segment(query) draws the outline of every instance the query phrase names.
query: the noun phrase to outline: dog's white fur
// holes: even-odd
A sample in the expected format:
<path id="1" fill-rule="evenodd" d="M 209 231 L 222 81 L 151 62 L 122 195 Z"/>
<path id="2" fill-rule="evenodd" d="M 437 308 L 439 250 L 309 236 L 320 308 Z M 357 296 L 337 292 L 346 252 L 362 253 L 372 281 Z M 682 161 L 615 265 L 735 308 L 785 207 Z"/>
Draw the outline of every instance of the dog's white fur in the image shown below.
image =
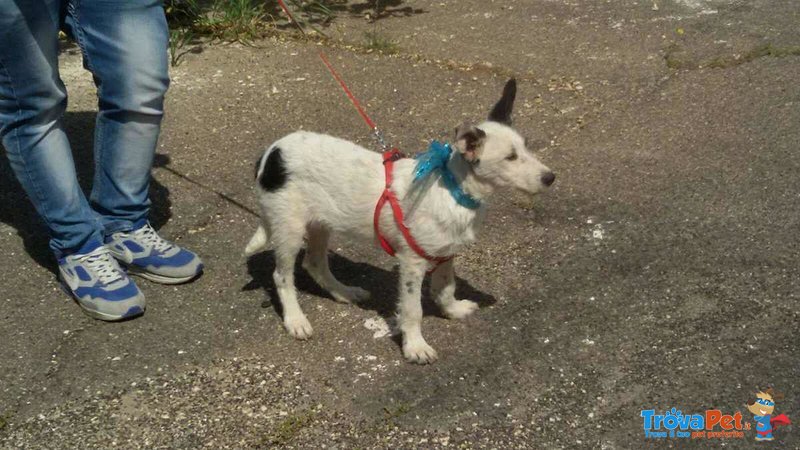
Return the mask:
<path id="1" fill-rule="evenodd" d="M 330 272 L 327 255 L 328 243 L 331 233 L 338 232 L 366 240 L 375 240 L 373 225 L 374 208 L 385 186 L 384 168 L 381 155 L 335 137 L 307 132 L 295 132 L 275 142 L 259 161 L 257 180 L 263 176 L 270 153 L 279 149 L 286 174 L 285 184 L 269 192 L 258 184 L 262 223 L 245 250 L 249 256 L 265 248 L 271 238 L 275 252 L 276 266 L 274 277 L 283 310 L 284 327 L 297 339 L 306 339 L 312 335 L 312 327 L 298 304 L 293 275 L 295 259 L 307 236 L 307 247 L 303 266 L 318 284 L 341 303 L 368 299 L 369 293 L 363 289 L 342 284 Z M 454 154 L 448 165 L 465 191 L 480 201 L 482 206 L 475 210 L 459 206 L 437 175 L 432 175 L 423 183 L 412 183 L 415 160 L 403 159 L 395 163 L 392 189 L 400 200 L 406 216 L 406 222 L 418 244 L 431 256 L 448 256 L 457 254 L 476 240 L 476 233 L 485 216 L 485 203 L 496 188 L 508 186 L 535 194 L 552 182 L 552 173 L 526 147 L 525 140 L 509 126 L 516 86 L 512 79 L 488 120 L 477 127 L 467 125 L 457 128 Z M 410 249 L 396 226 L 388 203 L 381 213 L 381 231 L 396 250 L 399 263 L 399 301 L 397 311 L 397 323 L 403 338 L 403 353 L 409 361 L 427 363 L 437 360 L 437 354 L 421 335 L 421 285 L 430 263 Z M 455 280 L 453 260 L 438 266 L 431 276 L 431 294 L 446 316 L 453 319 L 463 319 L 477 309 L 477 302 L 455 299 Z"/>

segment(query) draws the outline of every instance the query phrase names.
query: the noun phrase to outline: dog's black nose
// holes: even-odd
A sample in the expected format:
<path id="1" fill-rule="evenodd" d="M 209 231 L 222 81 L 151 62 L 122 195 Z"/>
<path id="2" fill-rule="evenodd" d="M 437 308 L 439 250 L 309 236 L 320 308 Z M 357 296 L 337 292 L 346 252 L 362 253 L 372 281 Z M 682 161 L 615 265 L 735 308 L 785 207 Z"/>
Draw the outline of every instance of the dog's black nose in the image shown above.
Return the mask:
<path id="1" fill-rule="evenodd" d="M 555 180 L 556 176 L 553 172 L 548 172 L 543 175 L 542 175 L 541 179 L 542 183 L 546 186 L 548 186 L 552 185 Z"/>

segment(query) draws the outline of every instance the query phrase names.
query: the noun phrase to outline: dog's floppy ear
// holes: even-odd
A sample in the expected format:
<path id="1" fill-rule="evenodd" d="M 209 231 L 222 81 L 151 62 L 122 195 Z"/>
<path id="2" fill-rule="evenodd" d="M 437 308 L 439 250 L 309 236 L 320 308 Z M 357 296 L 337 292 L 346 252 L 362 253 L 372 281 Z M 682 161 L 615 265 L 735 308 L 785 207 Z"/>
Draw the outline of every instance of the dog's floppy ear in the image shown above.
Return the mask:
<path id="1" fill-rule="evenodd" d="M 505 85 L 501 99 L 494 106 L 489 115 L 489 120 L 492 121 L 502 123 L 507 125 L 511 125 L 511 115 L 516 94 L 516 81 L 513 77 Z"/>
<path id="2" fill-rule="evenodd" d="M 456 128 L 455 147 L 464 157 L 468 161 L 473 163 L 478 162 L 481 155 L 486 134 L 483 130 L 472 125 L 464 124 Z"/>

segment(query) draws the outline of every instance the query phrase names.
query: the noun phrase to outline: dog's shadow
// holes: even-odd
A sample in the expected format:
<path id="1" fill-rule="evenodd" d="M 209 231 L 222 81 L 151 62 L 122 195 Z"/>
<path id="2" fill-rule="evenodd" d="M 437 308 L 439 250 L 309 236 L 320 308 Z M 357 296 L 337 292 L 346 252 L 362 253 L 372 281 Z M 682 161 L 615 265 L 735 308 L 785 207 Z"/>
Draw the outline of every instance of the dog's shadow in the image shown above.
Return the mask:
<path id="1" fill-rule="evenodd" d="M 352 304 L 362 309 L 374 311 L 392 324 L 398 296 L 397 285 L 399 276 L 396 265 L 391 272 L 366 263 L 356 262 L 329 251 L 330 268 L 338 280 L 347 285 L 357 286 L 368 290 L 371 294 L 370 299 Z M 274 307 L 276 313 L 282 317 L 283 313 L 272 275 L 275 269 L 273 251 L 252 255 L 247 261 L 248 273 L 252 278 L 250 282 L 241 288 L 243 292 L 263 288 L 268 296 L 260 304 L 264 308 Z M 300 252 L 295 269 L 295 283 L 299 291 L 334 301 L 328 292 L 321 288 L 299 264 L 304 255 Z M 493 305 L 497 300 L 492 296 L 477 290 L 466 281 L 456 277 L 456 298 L 474 300 L 481 307 Z M 429 288 L 428 276 L 423 286 L 423 315 L 443 316 L 428 294 Z"/>

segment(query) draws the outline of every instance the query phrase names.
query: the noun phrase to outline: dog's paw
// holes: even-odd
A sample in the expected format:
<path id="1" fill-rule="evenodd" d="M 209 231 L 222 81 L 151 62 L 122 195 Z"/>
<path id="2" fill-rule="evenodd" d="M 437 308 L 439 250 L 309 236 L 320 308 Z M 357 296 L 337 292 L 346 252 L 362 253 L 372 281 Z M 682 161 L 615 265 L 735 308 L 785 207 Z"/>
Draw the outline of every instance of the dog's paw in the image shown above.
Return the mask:
<path id="1" fill-rule="evenodd" d="M 405 358 L 410 362 L 421 364 L 429 364 L 435 362 L 438 358 L 437 352 L 423 340 L 412 342 L 403 345 L 403 350 Z"/>
<path id="2" fill-rule="evenodd" d="M 331 294 L 335 300 L 341 303 L 350 303 L 364 301 L 369 299 L 371 294 L 366 290 L 359 287 L 350 286 L 341 292 L 332 292 Z"/>
<path id="3" fill-rule="evenodd" d="M 478 303 L 468 300 L 457 300 L 446 306 L 443 311 L 446 316 L 451 319 L 464 319 L 478 309 Z"/>
<path id="4" fill-rule="evenodd" d="M 312 326 L 306 317 L 302 315 L 284 318 L 284 326 L 291 336 L 297 339 L 304 340 L 312 336 L 313 332 Z"/>

